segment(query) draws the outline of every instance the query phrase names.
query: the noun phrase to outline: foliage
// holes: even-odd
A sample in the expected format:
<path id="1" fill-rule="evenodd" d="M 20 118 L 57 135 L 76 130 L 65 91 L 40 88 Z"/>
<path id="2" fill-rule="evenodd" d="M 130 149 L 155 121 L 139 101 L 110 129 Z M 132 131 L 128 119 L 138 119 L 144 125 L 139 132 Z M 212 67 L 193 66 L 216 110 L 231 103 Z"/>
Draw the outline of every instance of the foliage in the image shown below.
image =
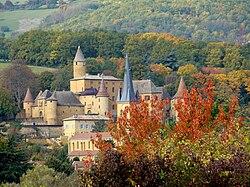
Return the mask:
<path id="1" fill-rule="evenodd" d="M 30 156 L 27 150 L 24 148 L 20 138 L 16 135 L 10 135 L 6 138 L 4 137 L 0 137 L 0 160 L 1 158 L 0 165 L 1 169 L 0 173 L 1 179 L 0 177 L 0 182 L 18 182 L 20 177 L 29 169 L 32 167 L 31 164 L 28 163 Z"/>
<path id="2" fill-rule="evenodd" d="M 92 132 L 105 132 L 107 127 L 107 123 L 104 121 L 98 121 L 96 122 L 95 123 L 95 124 L 92 130 Z"/>
<path id="3" fill-rule="evenodd" d="M 12 97 L 11 98 L 11 94 L 5 89 L 6 88 L 0 87 L 0 117 L 6 117 L 12 114 L 16 114 L 17 112 L 18 111 L 16 105 L 15 107 L 15 103 Z"/>
<path id="4" fill-rule="evenodd" d="M 65 10 L 59 10 L 50 16 L 45 22 L 49 26 L 60 29 L 70 29 L 79 30 L 79 28 L 92 29 L 100 29 L 120 31 L 125 31 L 133 34 L 138 33 L 154 32 L 163 33 L 168 33 L 198 41 L 200 40 L 207 41 L 225 41 L 237 43 L 243 43 L 249 41 L 249 29 L 247 25 L 248 11 L 248 2 L 239 0 L 229 2 L 226 0 L 219 1 L 207 0 L 201 0 L 198 2 L 195 0 L 176 1 L 150 0 L 124 1 L 111 0 L 107 1 L 102 1 L 88 2 L 81 4 L 76 10 L 76 7 Z"/>
<path id="5" fill-rule="evenodd" d="M 42 165 L 36 165 L 34 169 L 30 170 L 28 170 L 26 174 L 21 177 L 20 182 L 20 186 L 28 186 L 33 187 L 42 186 L 46 187 L 55 186 L 70 187 L 77 186 L 79 185 L 79 181 L 78 177 L 74 174 L 69 176 L 66 176 L 65 174 L 57 172 L 51 168 L 46 167 L 48 166 Z"/>
<path id="6" fill-rule="evenodd" d="M 0 77 L 3 88 L 4 87 L 10 92 L 12 96 L 15 100 L 19 109 L 22 109 L 21 105 L 26 93 L 28 86 L 32 91 L 36 91 L 39 85 L 38 84 L 35 78 L 35 74 L 25 65 L 21 63 L 23 62 L 17 61 L 13 61 L 12 64 L 2 71 L 0 73 Z"/>
<path id="7" fill-rule="evenodd" d="M 68 176 L 73 173 L 73 169 L 71 161 L 70 162 L 67 156 L 68 151 L 67 146 L 66 144 L 60 151 L 59 154 L 53 155 L 52 155 L 46 160 L 45 165 L 49 167 L 49 168 L 53 168 L 56 172 L 59 172 L 67 174 Z"/>
<path id="8" fill-rule="evenodd" d="M 190 75 L 198 72 L 198 70 L 196 66 L 192 64 L 188 64 L 184 66 L 180 66 L 178 69 L 177 74 L 182 75 Z"/>
<path id="9" fill-rule="evenodd" d="M 47 90 L 45 89 L 51 90 L 51 85 L 54 80 L 54 74 L 51 72 L 45 71 L 41 73 L 38 77 L 39 84 L 41 85 L 41 90 Z"/>

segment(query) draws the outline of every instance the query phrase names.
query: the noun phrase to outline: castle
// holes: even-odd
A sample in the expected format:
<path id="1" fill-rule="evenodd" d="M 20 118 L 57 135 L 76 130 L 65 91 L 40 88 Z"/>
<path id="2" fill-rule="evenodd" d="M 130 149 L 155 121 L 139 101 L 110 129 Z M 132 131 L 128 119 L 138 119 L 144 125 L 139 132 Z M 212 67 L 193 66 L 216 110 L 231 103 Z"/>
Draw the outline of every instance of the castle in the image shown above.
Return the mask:
<path id="1" fill-rule="evenodd" d="M 149 100 L 156 95 L 160 99 L 166 98 L 167 94 L 162 87 L 156 87 L 151 80 L 137 80 L 133 82 L 129 62 L 127 54 L 126 57 L 124 77 L 124 80 L 111 76 L 107 76 L 102 74 L 94 75 L 89 75 L 86 71 L 86 61 L 80 47 L 78 47 L 73 63 L 73 77 L 70 81 L 70 91 L 54 91 L 53 93 L 48 90 L 40 92 L 34 100 L 29 89 L 28 89 L 23 103 L 23 107 L 25 114 L 26 121 L 30 124 L 37 125 L 63 125 L 63 119 L 71 117 L 75 115 L 99 115 L 106 116 L 109 112 L 114 117 L 120 116 L 121 111 L 133 101 L 137 101 L 140 99 Z M 173 99 L 172 103 L 174 103 L 177 98 L 182 95 L 183 89 L 187 89 L 182 78 L 177 92 Z M 173 113 L 171 114 L 175 115 L 177 114 Z"/>

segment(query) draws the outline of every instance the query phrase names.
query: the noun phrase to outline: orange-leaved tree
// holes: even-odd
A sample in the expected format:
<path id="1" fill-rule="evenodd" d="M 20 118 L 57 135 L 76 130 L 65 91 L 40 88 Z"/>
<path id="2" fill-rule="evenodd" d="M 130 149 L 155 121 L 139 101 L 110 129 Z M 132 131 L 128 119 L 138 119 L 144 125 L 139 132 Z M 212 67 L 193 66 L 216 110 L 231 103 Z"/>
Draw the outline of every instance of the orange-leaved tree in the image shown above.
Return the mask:
<path id="1" fill-rule="evenodd" d="M 223 132 L 231 132 L 235 129 L 235 125 L 239 124 L 240 125 L 242 121 L 242 118 L 235 118 L 235 112 L 237 108 L 237 103 L 238 99 L 233 97 L 229 105 L 229 109 L 227 110 L 221 105 L 218 106 L 218 112 L 214 114 L 214 110 L 216 106 L 214 100 L 213 85 L 210 80 L 207 84 L 200 89 L 198 88 L 191 88 L 190 93 L 186 90 L 183 95 L 183 99 L 179 99 L 175 105 L 175 109 L 178 114 L 178 119 L 175 126 L 174 125 L 173 135 L 179 139 L 188 139 L 194 141 L 199 139 L 206 133 L 210 132 L 215 129 L 216 126 L 220 125 L 224 129 Z"/>
<path id="2" fill-rule="evenodd" d="M 154 154 L 158 148 L 159 144 L 157 143 L 161 130 L 165 125 L 166 108 L 169 103 L 169 100 L 163 100 L 155 97 L 148 101 L 142 100 L 138 102 L 131 102 L 130 106 L 126 107 L 122 113 L 122 116 L 118 117 L 116 124 L 112 120 L 108 126 L 108 131 L 111 132 L 112 137 L 116 145 L 116 149 L 119 150 L 123 154 L 125 159 L 129 160 L 134 158 L 139 155 L 144 154 L 149 155 L 149 156 Z M 111 147 L 109 146 L 99 138 L 96 142 L 96 146 L 103 152 Z M 151 150 L 153 146 L 156 150 Z"/>

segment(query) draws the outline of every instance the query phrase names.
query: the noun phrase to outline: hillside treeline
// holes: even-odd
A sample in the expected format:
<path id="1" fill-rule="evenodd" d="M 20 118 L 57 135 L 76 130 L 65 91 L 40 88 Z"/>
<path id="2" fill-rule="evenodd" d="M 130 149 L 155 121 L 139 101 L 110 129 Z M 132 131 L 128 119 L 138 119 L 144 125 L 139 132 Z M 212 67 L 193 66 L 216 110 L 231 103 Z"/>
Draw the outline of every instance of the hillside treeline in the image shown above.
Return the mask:
<path id="1" fill-rule="evenodd" d="M 77 46 L 81 46 L 83 52 L 86 58 L 102 58 L 102 61 L 114 58 L 122 58 L 128 52 L 135 78 L 140 79 L 146 78 L 149 66 L 153 64 L 161 64 L 176 71 L 180 65 L 193 64 L 198 68 L 205 67 L 217 67 L 237 70 L 240 69 L 250 69 L 250 44 L 236 45 L 228 43 L 196 42 L 181 38 L 175 37 L 169 34 L 145 33 L 147 34 L 128 34 L 111 31 L 89 31 L 85 30 L 77 31 L 47 31 L 38 30 L 27 32 L 13 40 L 2 37 L 0 48 L 0 59 L 8 59 L 12 60 L 21 59 L 25 61 L 27 65 L 32 65 L 52 67 L 64 66 L 71 63 L 76 52 Z"/>
<path id="2" fill-rule="evenodd" d="M 71 4 L 49 16 L 45 21 L 45 27 L 63 29 L 71 29 L 78 30 L 83 28 L 88 29 L 97 29 L 113 30 L 127 32 L 132 34 L 139 33 L 155 32 L 162 33 L 169 33 L 181 37 L 189 38 L 195 41 L 203 40 L 204 41 L 213 41 L 215 42 L 224 41 L 236 43 L 244 43 L 250 41 L 249 26 L 249 1 L 243 0 L 237 0 L 233 1 L 223 0 L 220 1 L 208 0 L 138 0 L 134 1 L 128 0 L 121 1 L 115 0 L 102 1 L 98 0 L 96 1 L 88 0 L 81 3 Z"/>

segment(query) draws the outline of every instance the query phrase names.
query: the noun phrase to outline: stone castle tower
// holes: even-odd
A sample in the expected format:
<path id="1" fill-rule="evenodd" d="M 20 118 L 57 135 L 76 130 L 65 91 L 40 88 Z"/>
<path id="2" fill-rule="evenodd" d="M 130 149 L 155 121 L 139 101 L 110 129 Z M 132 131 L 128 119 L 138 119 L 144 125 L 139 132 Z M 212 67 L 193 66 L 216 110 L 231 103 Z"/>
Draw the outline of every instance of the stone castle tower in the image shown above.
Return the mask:
<path id="1" fill-rule="evenodd" d="M 86 61 L 79 45 L 73 62 L 73 70 L 74 74 L 73 77 L 76 78 L 82 77 L 86 75 Z"/>
<path id="2" fill-rule="evenodd" d="M 50 98 L 47 99 L 47 110 L 49 111 L 51 111 L 47 113 L 47 122 L 49 125 L 52 124 L 57 124 L 57 98 L 56 100 L 55 94 L 56 92 L 54 91 Z"/>
<path id="3" fill-rule="evenodd" d="M 172 98 L 171 103 L 171 107 L 170 116 L 174 118 L 176 121 L 178 116 L 177 110 L 176 112 L 174 105 L 178 102 L 177 101 L 178 99 L 182 99 L 183 98 L 183 94 L 185 90 L 187 90 L 183 77 L 181 77 L 177 92 L 176 93 Z"/>
<path id="4" fill-rule="evenodd" d="M 23 102 L 23 107 L 25 111 L 25 118 L 31 118 L 32 116 L 32 107 L 34 100 L 31 93 L 29 88 L 28 87 L 25 98 Z"/>
<path id="5" fill-rule="evenodd" d="M 99 90 L 96 96 L 99 102 L 99 114 L 101 115 L 105 115 L 105 116 L 110 112 L 109 101 L 109 95 L 107 91 L 107 89 L 104 82 L 104 79 L 102 79 Z"/>

